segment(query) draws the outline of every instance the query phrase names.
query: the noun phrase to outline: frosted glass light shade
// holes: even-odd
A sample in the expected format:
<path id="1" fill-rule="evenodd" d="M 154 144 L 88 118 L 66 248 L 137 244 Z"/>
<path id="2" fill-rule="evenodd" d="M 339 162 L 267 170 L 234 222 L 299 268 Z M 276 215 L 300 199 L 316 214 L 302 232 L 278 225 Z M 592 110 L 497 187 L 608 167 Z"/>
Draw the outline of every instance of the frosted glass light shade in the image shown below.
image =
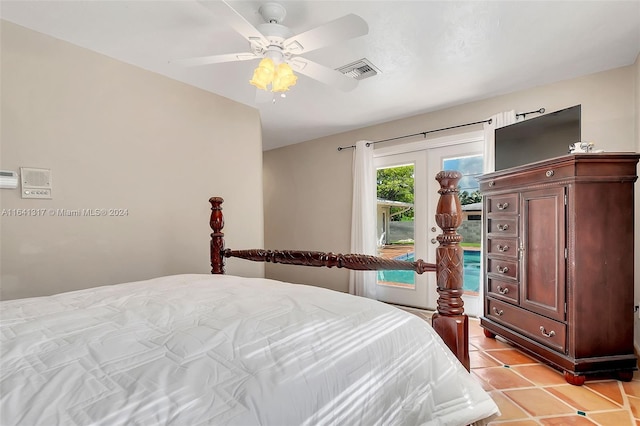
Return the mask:
<path id="1" fill-rule="evenodd" d="M 272 84 L 272 92 L 283 92 L 289 90 L 290 87 L 296 84 L 297 78 L 289 65 L 285 63 L 281 63 L 277 68 Z"/>
<path id="2" fill-rule="evenodd" d="M 261 60 L 258 66 L 254 71 L 253 76 L 249 83 L 263 90 L 268 90 L 267 87 L 272 81 L 274 77 L 275 66 L 273 61 L 269 58 L 265 58 Z"/>

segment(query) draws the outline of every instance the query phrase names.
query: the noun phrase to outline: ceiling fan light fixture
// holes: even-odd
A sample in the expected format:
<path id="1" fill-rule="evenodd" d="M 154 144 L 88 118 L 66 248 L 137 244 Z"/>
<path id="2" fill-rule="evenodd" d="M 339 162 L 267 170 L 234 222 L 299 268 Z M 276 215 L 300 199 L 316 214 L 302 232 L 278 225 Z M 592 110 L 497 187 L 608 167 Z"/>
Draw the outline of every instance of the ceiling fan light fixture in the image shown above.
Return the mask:
<path id="1" fill-rule="evenodd" d="M 291 86 L 295 85 L 297 81 L 297 77 L 293 72 L 292 68 L 285 61 L 276 66 L 274 61 L 268 57 L 264 57 L 254 71 L 250 84 L 262 90 L 268 91 L 271 84 L 271 92 L 283 92 L 288 91 Z"/>
<path id="2" fill-rule="evenodd" d="M 254 71 L 252 79 L 248 82 L 256 87 L 262 90 L 268 90 L 267 87 L 272 81 L 274 77 L 275 66 L 273 60 L 269 58 L 265 58 L 261 60 L 258 66 Z"/>
<path id="3" fill-rule="evenodd" d="M 297 80 L 297 76 L 293 72 L 292 68 L 286 63 L 282 63 L 278 65 L 272 84 L 272 92 L 283 92 L 288 91 L 290 87 L 296 84 Z"/>

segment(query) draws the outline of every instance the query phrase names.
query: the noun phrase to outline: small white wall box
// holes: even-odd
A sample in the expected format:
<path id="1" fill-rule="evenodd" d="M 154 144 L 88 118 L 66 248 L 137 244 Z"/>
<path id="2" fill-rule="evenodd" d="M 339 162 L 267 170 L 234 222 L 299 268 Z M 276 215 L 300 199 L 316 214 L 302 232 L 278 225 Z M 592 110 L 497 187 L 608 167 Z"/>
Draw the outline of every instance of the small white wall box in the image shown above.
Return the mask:
<path id="1" fill-rule="evenodd" d="M 21 194 L 23 198 L 29 198 L 52 199 L 52 187 L 51 172 L 49 169 L 29 168 L 21 167 L 20 170 L 22 189 Z"/>
<path id="2" fill-rule="evenodd" d="M 17 172 L 13 171 L 0 170 L 0 188 L 15 189 L 18 185 L 18 176 Z"/>

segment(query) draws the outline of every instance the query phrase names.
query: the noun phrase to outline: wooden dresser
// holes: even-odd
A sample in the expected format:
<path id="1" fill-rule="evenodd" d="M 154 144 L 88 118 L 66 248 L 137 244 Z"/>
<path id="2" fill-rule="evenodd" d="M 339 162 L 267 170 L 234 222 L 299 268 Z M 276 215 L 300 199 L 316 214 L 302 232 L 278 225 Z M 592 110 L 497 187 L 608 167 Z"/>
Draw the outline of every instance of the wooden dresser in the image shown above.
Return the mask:
<path id="1" fill-rule="evenodd" d="M 484 199 L 484 315 L 480 321 L 487 337 L 502 336 L 528 353 L 563 371 L 568 383 L 582 385 L 586 375 L 614 375 L 623 380 L 630 380 L 636 367 L 633 342 L 634 308 L 634 185 L 639 155 L 632 153 L 588 153 L 569 155 L 483 175 L 479 180 Z"/>

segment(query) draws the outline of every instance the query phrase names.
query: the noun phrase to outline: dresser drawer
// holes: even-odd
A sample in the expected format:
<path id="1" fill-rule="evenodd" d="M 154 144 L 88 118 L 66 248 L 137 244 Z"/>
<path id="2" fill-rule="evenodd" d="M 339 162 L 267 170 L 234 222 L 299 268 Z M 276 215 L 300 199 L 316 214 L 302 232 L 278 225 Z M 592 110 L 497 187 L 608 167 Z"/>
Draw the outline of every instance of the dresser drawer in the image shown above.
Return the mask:
<path id="1" fill-rule="evenodd" d="M 487 230 L 489 235 L 493 237 L 518 237 L 518 217 L 487 217 Z"/>
<path id="2" fill-rule="evenodd" d="M 496 298 L 509 302 L 518 304 L 519 299 L 519 285 L 517 282 L 505 280 L 496 279 L 489 277 L 487 279 L 487 290 L 488 294 Z"/>
<path id="3" fill-rule="evenodd" d="M 518 199 L 518 194 L 505 194 L 503 195 L 499 195 L 491 196 L 486 198 L 486 213 L 508 213 L 517 214 L 519 206 Z"/>
<path id="4" fill-rule="evenodd" d="M 479 180 L 480 191 L 485 194 L 495 191 L 513 190 L 522 186 L 540 184 L 548 184 L 574 177 L 576 173 L 576 166 L 569 156 L 560 161 L 546 161 L 534 163 L 526 168 L 522 167 L 505 170 L 484 175 Z M 584 168 L 589 170 L 589 174 L 592 175 L 594 168 L 587 163 Z"/>
<path id="5" fill-rule="evenodd" d="M 534 340 L 560 352 L 565 353 L 566 341 L 566 325 L 512 305 L 494 299 L 490 297 L 486 299 L 486 310 L 485 315 L 495 321 L 503 324 L 518 331 Z"/>
<path id="6" fill-rule="evenodd" d="M 514 258 L 517 258 L 518 252 L 517 246 L 518 240 L 514 238 L 509 239 L 495 238 L 489 238 L 487 246 L 487 253 L 491 255 L 497 255 Z"/>
<path id="7" fill-rule="evenodd" d="M 487 263 L 487 272 L 496 276 L 496 275 L 502 278 L 510 278 L 518 281 L 518 262 L 509 260 L 497 259 L 489 257 Z"/>

